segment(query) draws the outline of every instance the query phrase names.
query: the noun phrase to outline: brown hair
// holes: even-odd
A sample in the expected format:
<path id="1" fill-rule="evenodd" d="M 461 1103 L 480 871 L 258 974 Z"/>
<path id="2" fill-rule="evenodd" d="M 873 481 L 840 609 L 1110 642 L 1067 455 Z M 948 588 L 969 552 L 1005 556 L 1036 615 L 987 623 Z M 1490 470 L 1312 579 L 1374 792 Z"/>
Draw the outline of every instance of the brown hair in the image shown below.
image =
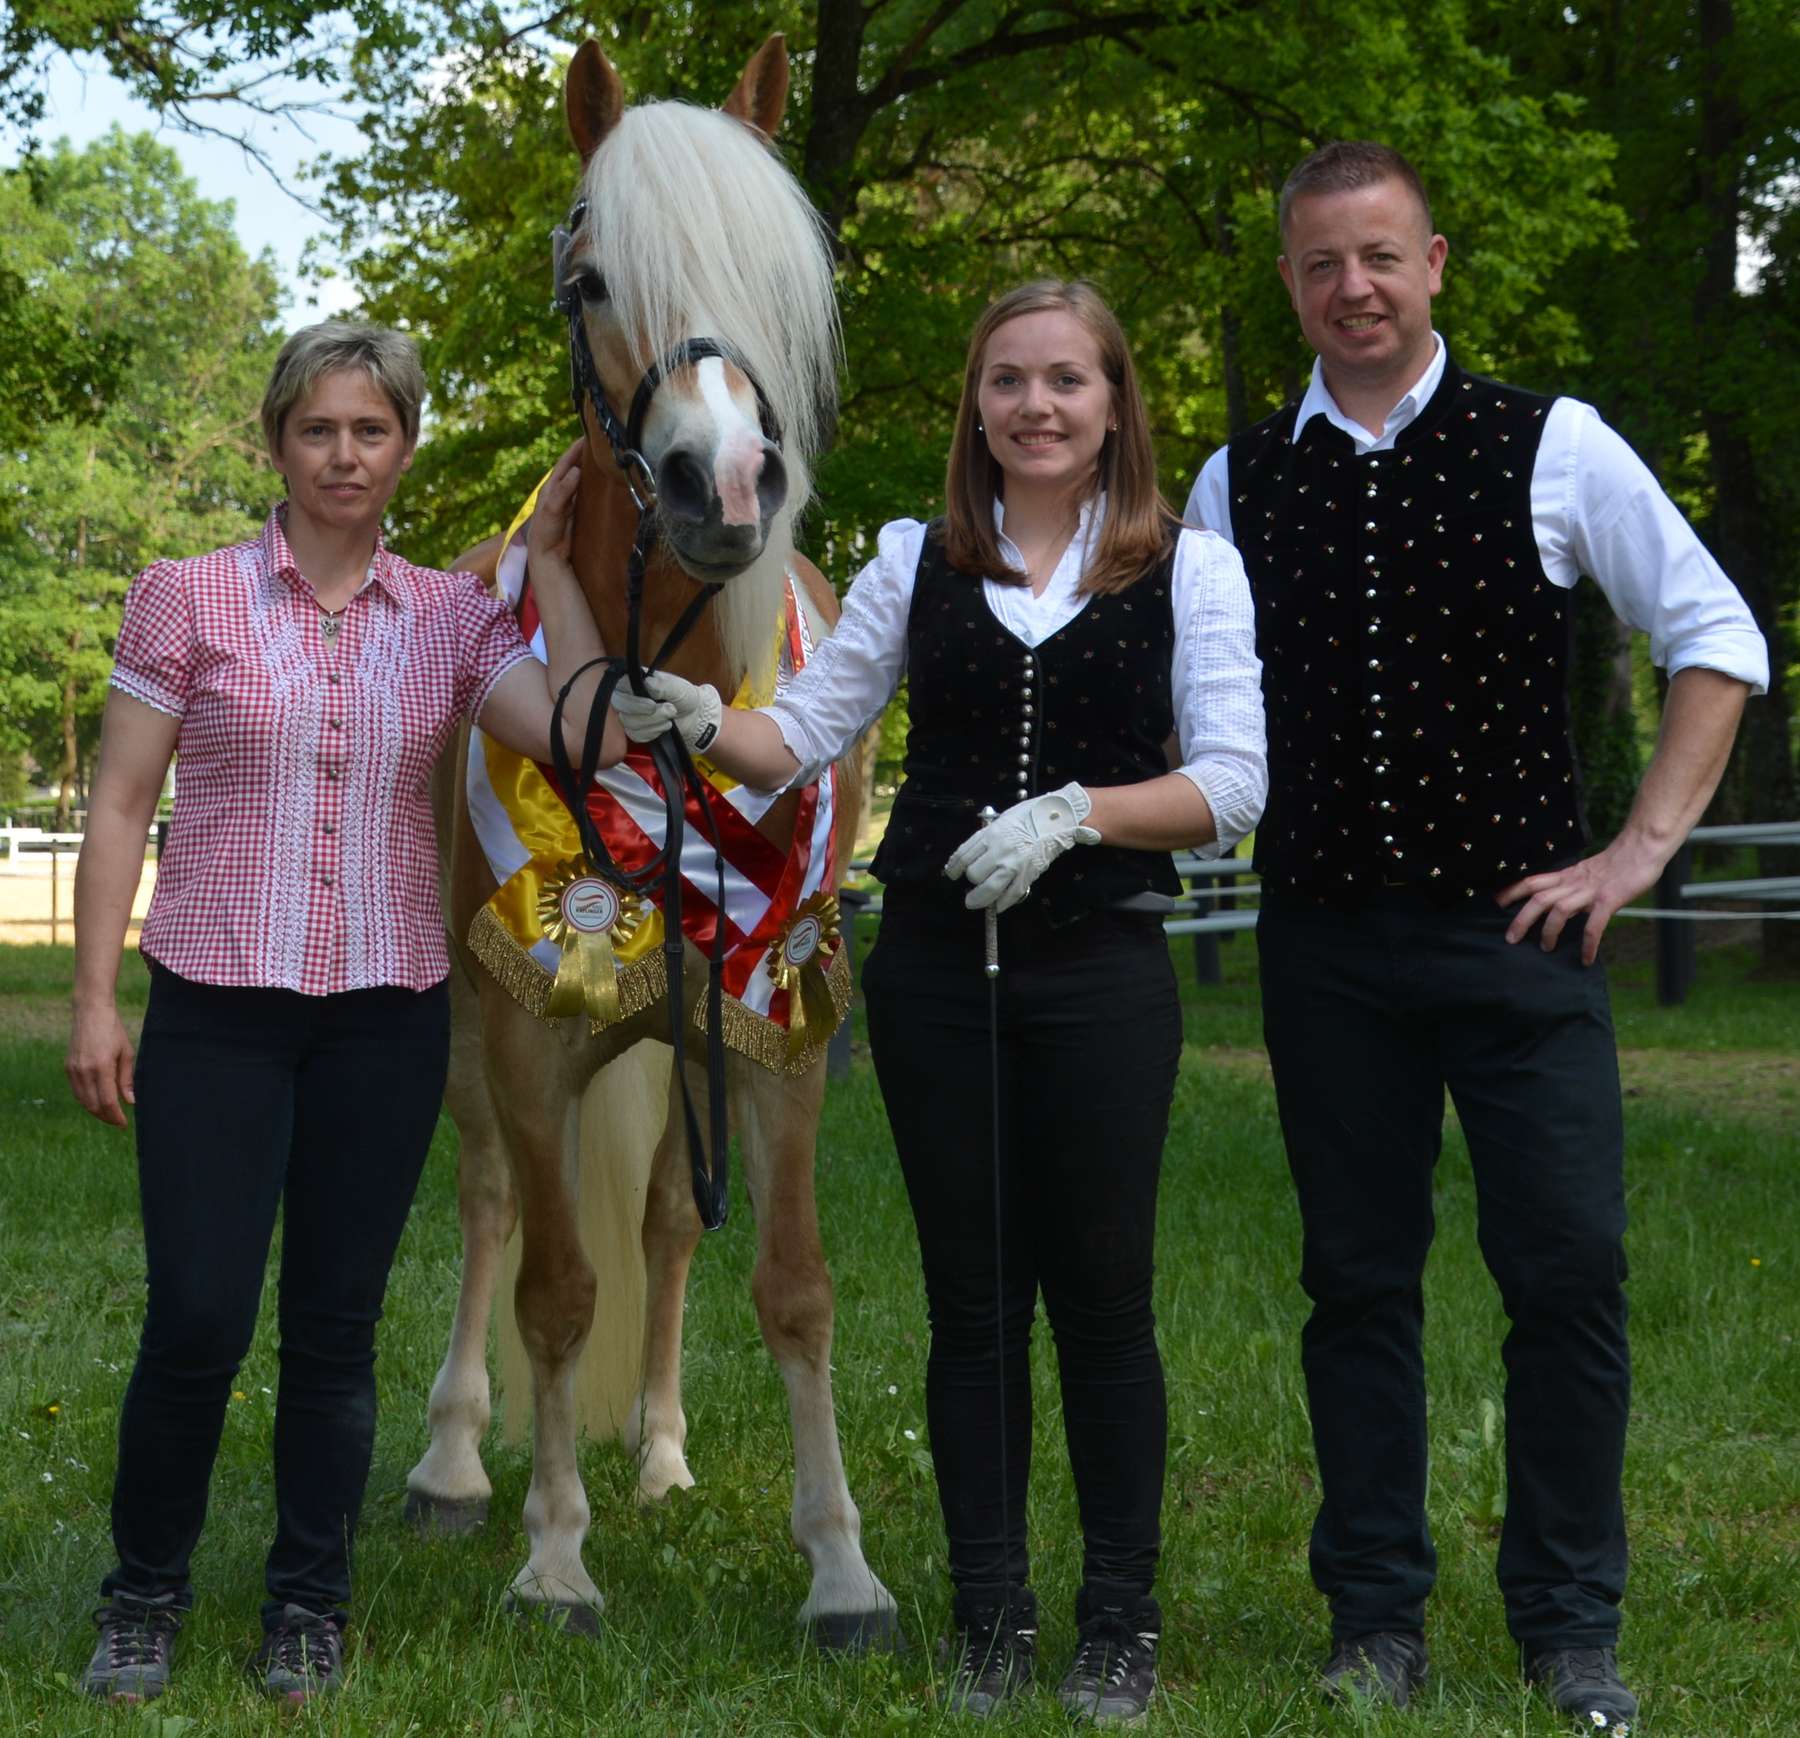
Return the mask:
<path id="1" fill-rule="evenodd" d="M 1390 147 L 1373 141 L 1332 141 L 1304 158 L 1289 174 L 1279 195 L 1278 222 L 1285 243 L 1292 205 L 1297 198 L 1357 190 L 1395 179 L 1411 191 L 1421 208 L 1427 235 L 1433 228 L 1429 198 L 1417 170 L 1404 156 Z"/>
<path id="2" fill-rule="evenodd" d="M 950 565 L 961 573 L 1022 585 L 1029 580 L 1002 556 L 994 524 L 993 499 L 1003 496 L 1004 475 L 980 430 L 978 392 L 988 342 L 999 328 L 1016 317 L 1056 310 L 1073 315 L 1095 339 L 1103 372 L 1112 388 L 1114 430 L 1106 434 L 1098 459 L 1093 488 L 1108 497 L 1099 543 L 1080 584 L 1083 595 L 1121 592 L 1145 574 L 1164 554 L 1181 523 L 1159 493 L 1148 421 L 1125 336 L 1116 317 L 1090 282 L 1044 279 L 1020 286 L 988 305 L 972 332 L 947 469 L 945 550 Z"/>
<path id="3" fill-rule="evenodd" d="M 271 455 L 279 452 L 286 416 L 327 375 L 345 369 L 361 370 L 389 400 L 400 420 L 406 441 L 417 442 L 427 384 L 414 340 L 406 334 L 365 322 L 329 320 L 298 330 L 286 340 L 273 367 L 261 407 L 262 430 Z"/>

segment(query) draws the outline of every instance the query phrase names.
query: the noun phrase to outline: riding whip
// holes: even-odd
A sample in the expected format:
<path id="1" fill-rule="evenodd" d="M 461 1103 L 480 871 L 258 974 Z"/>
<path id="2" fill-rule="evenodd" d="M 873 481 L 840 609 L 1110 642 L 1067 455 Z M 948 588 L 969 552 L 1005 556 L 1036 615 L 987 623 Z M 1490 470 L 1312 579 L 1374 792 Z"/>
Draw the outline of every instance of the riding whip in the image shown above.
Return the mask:
<path id="1" fill-rule="evenodd" d="M 988 1008 L 994 1225 L 994 1251 L 1000 1488 L 1003 1535 L 1010 1523 L 1005 1361 L 1005 1297 L 1003 1279 L 1001 1087 L 998 1000 L 999 959 L 998 940 L 998 914 L 992 903 L 984 909 L 984 972 L 988 988 Z M 985 804 L 976 816 L 984 830 L 999 818 L 996 809 Z"/>

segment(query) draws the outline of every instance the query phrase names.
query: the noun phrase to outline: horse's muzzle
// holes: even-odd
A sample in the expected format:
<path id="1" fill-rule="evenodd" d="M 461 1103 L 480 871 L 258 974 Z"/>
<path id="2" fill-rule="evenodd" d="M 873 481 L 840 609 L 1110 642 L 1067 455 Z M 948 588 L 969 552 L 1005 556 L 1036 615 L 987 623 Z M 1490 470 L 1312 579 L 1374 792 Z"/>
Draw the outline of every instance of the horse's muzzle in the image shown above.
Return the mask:
<path id="1" fill-rule="evenodd" d="M 685 568 L 711 579 L 729 577 L 752 564 L 762 554 L 771 520 L 787 501 L 786 469 L 779 449 L 765 439 L 757 447 L 728 461 L 679 444 L 664 454 L 655 469 L 660 530 Z"/>

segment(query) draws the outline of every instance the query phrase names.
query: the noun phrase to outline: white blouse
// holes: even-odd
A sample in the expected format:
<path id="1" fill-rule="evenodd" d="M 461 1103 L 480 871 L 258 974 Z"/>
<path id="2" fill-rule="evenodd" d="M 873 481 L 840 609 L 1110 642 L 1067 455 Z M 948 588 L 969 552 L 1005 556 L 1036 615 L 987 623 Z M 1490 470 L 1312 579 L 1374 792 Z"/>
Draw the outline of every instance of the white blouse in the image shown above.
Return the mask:
<path id="1" fill-rule="evenodd" d="M 1203 793 L 1215 818 L 1219 838 L 1197 854 L 1216 857 L 1247 835 L 1261 815 L 1267 792 L 1266 740 L 1251 596 L 1241 558 L 1227 540 L 1211 532 L 1183 530 L 1177 540 L 1171 580 L 1175 643 L 1170 677 L 1181 772 Z M 891 701 L 905 672 L 908 617 L 926 526 L 903 518 L 881 528 L 877 552 L 846 595 L 840 623 L 768 709 L 801 767 L 794 782 L 807 782 L 844 753 Z M 1026 587 L 983 581 L 984 599 L 995 619 L 1026 646 L 1037 647 L 1074 619 L 1090 601 L 1077 590 L 1104 516 L 1104 497 L 1083 507 L 1075 536 L 1041 595 Z M 995 504 L 1001 551 L 1023 571 L 1026 562 L 1004 531 L 1003 504 Z"/>

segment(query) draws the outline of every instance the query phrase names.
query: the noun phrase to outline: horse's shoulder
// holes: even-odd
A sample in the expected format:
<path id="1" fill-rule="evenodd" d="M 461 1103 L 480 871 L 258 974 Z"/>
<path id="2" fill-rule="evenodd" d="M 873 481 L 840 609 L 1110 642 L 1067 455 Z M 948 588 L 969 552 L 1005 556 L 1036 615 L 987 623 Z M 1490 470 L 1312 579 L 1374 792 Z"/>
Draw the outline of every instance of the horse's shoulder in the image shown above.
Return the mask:
<path id="1" fill-rule="evenodd" d="M 505 539 L 503 534 L 495 534 L 459 554 L 449 565 L 449 571 L 475 573 L 490 591 L 494 589 L 499 560 L 504 547 Z"/>
<path id="2" fill-rule="evenodd" d="M 840 603 L 832 587 L 819 568 L 804 556 L 796 552 L 792 559 L 792 570 L 802 587 L 807 597 L 827 628 L 835 627 L 841 612 Z"/>

